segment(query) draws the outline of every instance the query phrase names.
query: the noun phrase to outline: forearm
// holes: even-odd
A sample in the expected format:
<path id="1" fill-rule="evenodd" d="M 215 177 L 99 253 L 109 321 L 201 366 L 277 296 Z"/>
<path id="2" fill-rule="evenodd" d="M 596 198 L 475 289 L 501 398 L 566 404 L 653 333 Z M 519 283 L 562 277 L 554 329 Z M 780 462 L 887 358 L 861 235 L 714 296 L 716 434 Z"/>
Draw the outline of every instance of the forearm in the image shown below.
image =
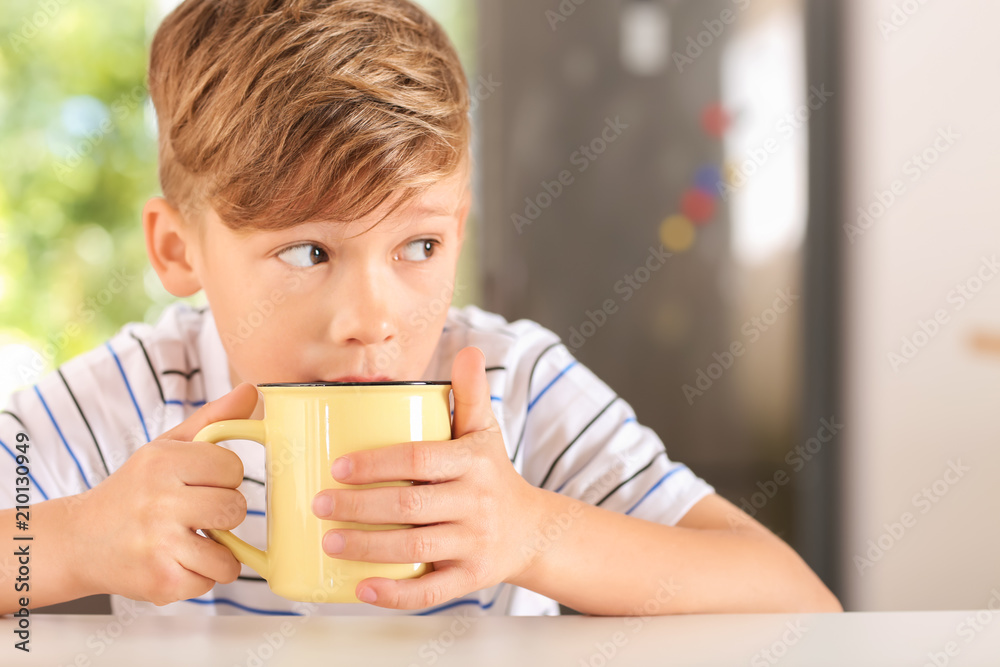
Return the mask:
<path id="1" fill-rule="evenodd" d="M 511 583 L 536 591 L 581 612 L 598 615 L 717 613 L 821 612 L 842 611 L 838 601 L 793 550 L 776 537 L 762 530 L 699 530 L 661 525 L 605 510 L 550 492 L 541 492 L 548 519 L 527 549 L 535 555 L 531 567 Z"/>
<path id="2" fill-rule="evenodd" d="M 73 510 L 79 504 L 72 497 L 51 500 L 31 505 L 26 530 L 17 529 L 17 521 L 24 518 L 23 514 L 18 518 L 15 509 L 0 510 L 0 539 L 3 545 L 0 557 L 0 614 L 10 614 L 21 608 L 21 599 L 26 599 L 28 608 L 36 608 L 75 599 L 92 594 L 77 575 L 81 564 L 77 555 L 75 541 L 71 534 L 73 523 Z"/>

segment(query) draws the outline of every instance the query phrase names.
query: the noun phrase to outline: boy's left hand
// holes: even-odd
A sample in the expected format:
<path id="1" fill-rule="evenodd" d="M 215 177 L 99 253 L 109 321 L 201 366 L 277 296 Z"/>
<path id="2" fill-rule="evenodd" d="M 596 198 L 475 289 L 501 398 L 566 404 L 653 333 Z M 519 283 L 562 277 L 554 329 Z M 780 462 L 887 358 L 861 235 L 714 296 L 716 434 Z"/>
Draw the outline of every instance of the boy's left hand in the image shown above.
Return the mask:
<path id="1" fill-rule="evenodd" d="M 339 529 L 327 532 L 322 546 L 330 556 L 347 560 L 387 563 L 434 563 L 434 571 L 415 579 L 397 581 L 385 578 L 368 578 L 359 584 L 356 592 L 360 600 L 382 607 L 402 609 L 424 609 L 516 577 L 531 567 L 534 550 L 525 549 L 541 525 L 541 491 L 524 480 L 511 463 L 492 407 L 482 351 L 467 347 L 456 356 L 451 374 L 454 399 L 453 440 L 445 442 L 412 442 L 348 454 L 333 465 L 333 476 L 340 482 L 354 485 L 403 480 L 430 482 L 426 484 L 360 489 L 334 489 L 318 493 L 312 509 L 320 519 L 376 524 L 413 524 L 413 528 L 379 531 Z M 328 499 L 333 502 L 330 510 L 321 505 Z"/>

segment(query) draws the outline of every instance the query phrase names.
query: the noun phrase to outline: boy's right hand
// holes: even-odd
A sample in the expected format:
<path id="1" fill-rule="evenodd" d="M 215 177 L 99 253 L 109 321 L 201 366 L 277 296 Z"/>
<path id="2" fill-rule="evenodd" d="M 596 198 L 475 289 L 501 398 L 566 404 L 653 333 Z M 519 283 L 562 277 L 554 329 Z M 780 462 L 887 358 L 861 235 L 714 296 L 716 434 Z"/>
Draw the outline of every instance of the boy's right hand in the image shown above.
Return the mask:
<path id="1" fill-rule="evenodd" d="M 243 463 L 235 453 L 214 444 L 190 441 L 204 426 L 217 421 L 248 418 L 254 412 L 258 396 L 252 384 L 242 384 L 225 396 L 202 407 L 181 424 L 138 449 L 115 473 L 81 496 L 71 517 L 75 546 L 83 560 L 80 573 L 84 588 L 95 593 L 110 593 L 163 605 L 205 594 L 218 582 L 231 583 L 240 574 L 240 564 L 227 548 L 196 533 L 196 529 L 234 529 L 246 516 L 246 499 L 238 489 L 243 479 Z"/>

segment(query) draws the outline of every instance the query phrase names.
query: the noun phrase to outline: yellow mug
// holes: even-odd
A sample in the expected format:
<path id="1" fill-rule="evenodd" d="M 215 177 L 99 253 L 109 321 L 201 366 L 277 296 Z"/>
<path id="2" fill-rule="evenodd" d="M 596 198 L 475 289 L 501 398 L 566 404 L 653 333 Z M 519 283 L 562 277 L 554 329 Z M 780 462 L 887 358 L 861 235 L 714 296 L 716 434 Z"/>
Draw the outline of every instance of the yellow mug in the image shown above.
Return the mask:
<path id="1" fill-rule="evenodd" d="M 344 528 L 383 530 L 411 527 L 403 525 L 374 525 L 320 520 L 310 511 L 313 498 L 320 490 L 338 488 L 364 488 L 413 484 L 405 481 L 362 485 L 342 485 L 331 476 L 331 463 L 346 453 L 412 441 L 442 441 L 451 439 L 449 382 L 376 382 L 360 383 L 265 384 L 257 386 L 264 399 L 265 418 L 261 420 L 230 420 L 207 425 L 193 440 L 213 443 L 235 439 L 253 440 L 265 446 L 267 549 L 262 552 L 226 530 L 204 530 L 209 536 L 229 549 L 237 559 L 260 574 L 274 593 L 291 600 L 322 603 L 333 602 L 358 602 L 355 592 L 358 583 L 369 576 L 402 579 L 419 577 L 433 569 L 430 564 L 369 563 L 336 559 L 325 554 L 321 546 L 323 536 L 329 529 Z"/>

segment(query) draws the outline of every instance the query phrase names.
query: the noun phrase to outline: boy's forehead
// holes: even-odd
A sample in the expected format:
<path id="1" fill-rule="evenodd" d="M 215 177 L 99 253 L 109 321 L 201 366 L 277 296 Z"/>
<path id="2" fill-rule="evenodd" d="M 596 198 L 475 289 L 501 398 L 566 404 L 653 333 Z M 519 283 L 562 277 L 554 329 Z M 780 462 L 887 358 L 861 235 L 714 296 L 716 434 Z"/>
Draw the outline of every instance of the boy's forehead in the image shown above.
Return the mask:
<path id="1" fill-rule="evenodd" d="M 456 174 L 440 181 L 401 206 L 392 211 L 399 195 L 390 198 L 378 209 L 368 216 L 356 222 L 370 225 L 381 220 L 380 225 L 389 224 L 403 224 L 416 218 L 435 217 L 455 217 L 471 194 L 467 174 Z M 392 212 L 386 216 L 387 210 Z"/>
<path id="2" fill-rule="evenodd" d="M 241 235 L 250 236 L 270 231 L 279 233 L 287 230 L 321 226 L 336 236 L 348 238 L 360 235 L 368 231 L 381 232 L 393 232 L 413 223 L 431 218 L 440 220 L 449 219 L 457 225 L 459 213 L 471 197 L 470 175 L 463 169 L 458 172 L 442 179 L 399 206 L 395 206 L 402 193 L 397 193 L 385 201 L 379 208 L 362 218 L 354 220 L 345 220 L 330 216 L 320 216 L 289 228 L 269 230 L 258 228 L 245 228 L 231 230 Z M 208 207 L 207 214 L 213 225 L 227 226 L 212 207 Z"/>

